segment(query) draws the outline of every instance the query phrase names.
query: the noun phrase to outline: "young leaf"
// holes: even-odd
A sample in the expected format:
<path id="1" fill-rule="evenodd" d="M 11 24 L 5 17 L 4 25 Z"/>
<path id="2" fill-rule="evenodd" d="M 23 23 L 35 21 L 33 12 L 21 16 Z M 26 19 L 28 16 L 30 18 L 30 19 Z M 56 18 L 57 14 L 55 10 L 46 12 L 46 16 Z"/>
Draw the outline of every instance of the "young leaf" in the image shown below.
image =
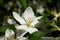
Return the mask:
<path id="1" fill-rule="evenodd" d="M 23 7 L 25 9 L 27 6 L 27 0 L 19 0 L 19 1 Z"/>
<path id="2" fill-rule="evenodd" d="M 7 29 L 11 29 L 15 31 L 16 30 L 14 26 L 15 25 L 6 25 L 1 27 L 0 28 L 0 33 L 4 33 L 6 30 Z"/>
<path id="3" fill-rule="evenodd" d="M 42 36 L 43 37 L 45 35 L 44 32 L 38 32 L 40 31 L 32 33 L 29 37 L 29 40 L 40 40 Z"/>

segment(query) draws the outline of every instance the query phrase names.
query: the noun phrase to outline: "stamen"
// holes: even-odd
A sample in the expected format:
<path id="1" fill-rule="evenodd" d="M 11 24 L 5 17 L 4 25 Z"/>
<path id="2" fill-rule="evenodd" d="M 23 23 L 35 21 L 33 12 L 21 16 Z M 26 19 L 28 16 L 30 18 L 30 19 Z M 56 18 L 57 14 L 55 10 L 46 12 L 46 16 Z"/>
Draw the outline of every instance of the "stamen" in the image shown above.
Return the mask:
<path id="1" fill-rule="evenodd" d="M 27 22 L 26 20 L 26 24 L 29 28 L 30 26 L 30 24 L 34 21 L 30 18 L 28 18 Z"/>

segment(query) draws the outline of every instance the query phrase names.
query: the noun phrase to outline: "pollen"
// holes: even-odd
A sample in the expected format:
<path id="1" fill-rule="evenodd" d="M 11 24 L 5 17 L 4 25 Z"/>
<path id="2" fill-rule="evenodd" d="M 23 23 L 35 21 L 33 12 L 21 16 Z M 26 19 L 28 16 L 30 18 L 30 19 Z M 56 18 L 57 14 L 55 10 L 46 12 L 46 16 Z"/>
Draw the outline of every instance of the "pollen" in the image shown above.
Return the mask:
<path id="1" fill-rule="evenodd" d="M 32 25 L 29 25 L 34 21 L 30 18 L 29 17 L 27 21 L 26 19 L 26 24 L 28 27 Z"/>

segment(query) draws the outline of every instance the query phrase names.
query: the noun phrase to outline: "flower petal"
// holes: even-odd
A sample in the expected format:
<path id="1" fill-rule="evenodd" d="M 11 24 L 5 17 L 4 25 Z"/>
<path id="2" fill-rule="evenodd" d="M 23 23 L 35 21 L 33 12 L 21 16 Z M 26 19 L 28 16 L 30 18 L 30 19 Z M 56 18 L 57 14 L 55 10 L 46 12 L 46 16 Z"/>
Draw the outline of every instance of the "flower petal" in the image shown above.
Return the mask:
<path id="1" fill-rule="evenodd" d="M 34 20 L 30 25 L 33 25 L 33 27 L 38 23 L 40 22 L 38 20 Z"/>
<path id="2" fill-rule="evenodd" d="M 21 37 L 25 35 L 27 32 L 26 30 L 21 30 L 20 29 L 16 30 L 17 34 L 16 32 L 16 37 L 22 36 Z"/>
<path id="3" fill-rule="evenodd" d="M 25 22 L 25 20 L 21 17 L 20 16 L 20 15 L 15 12 L 13 12 L 13 15 L 16 20 L 21 24 L 24 24 Z"/>
<path id="4" fill-rule="evenodd" d="M 6 40 L 4 36 L 0 36 L 0 40 Z"/>
<path id="5" fill-rule="evenodd" d="M 38 22 L 39 23 L 38 19 L 40 19 L 44 16 L 40 16 L 35 18 L 34 18 L 32 23 L 29 25 L 31 25 L 35 26 Z"/>
<path id="6" fill-rule="evenodd" d="M 29 40 L 27 38 L 23 37 L 17 37 L 17 40 Z"/>
<path id="7" fill-rule="evenodd" d="M 29 28 L 28 31 L 31 35 L 33 33 L 37 31 L 39 30 L 35 28 Z"/>
<path id="8" fill-rule="evenodd" d="M 25 25 L 19 25 L 14 27 L 16 27 L 16 29 L 24 30 L 27 30 L 27 26 Z"/>
<path id="9" fill-rule="evenodd" d="M 27 30 L 27 26 L 25 25 L 18 25 L 17 27 L 16 25 L 17 33 L 16 37 L 17 35 L 17 37 L 21 36 L 21 37 L 25 35 L 28 31 Z"/>
<path id="10" fill-rule="evenodd" d="M 36 20 L 40 19 L 44 16 L 38 16 L 40 17 L 36 17 Z"/>
<path id="11" fill-rule="evenodd" d="M 41 5 L 36 11 L 39 13 L 43 13 L 44 11 L 44 9 Z"/>
<path id="12" fill-rule="evenodd" d="M 35 18 L 34 13 L 31 7 L 28 7 L 25 11 L 22 16 L 25 20 L 28 20 L 28 18 L 34 18 L 34 16 Z"/>
<path id="13" fill-rule="evenodd" d="M 7 21 L 9 24 L 16 24 L 16 22 L 12 19 L 8 18 Z"/>

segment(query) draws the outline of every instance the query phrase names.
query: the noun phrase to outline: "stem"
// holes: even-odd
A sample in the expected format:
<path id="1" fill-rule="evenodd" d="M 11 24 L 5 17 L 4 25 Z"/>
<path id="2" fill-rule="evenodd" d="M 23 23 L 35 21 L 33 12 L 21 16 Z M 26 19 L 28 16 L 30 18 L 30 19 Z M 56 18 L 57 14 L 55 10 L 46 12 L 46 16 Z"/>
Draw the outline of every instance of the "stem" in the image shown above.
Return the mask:
<path id="1" fill-rule="evenodd" d="M 59 31 L 60 31 L 60 28 L 56 25 L 50 25 L 53 26 Z"/>

